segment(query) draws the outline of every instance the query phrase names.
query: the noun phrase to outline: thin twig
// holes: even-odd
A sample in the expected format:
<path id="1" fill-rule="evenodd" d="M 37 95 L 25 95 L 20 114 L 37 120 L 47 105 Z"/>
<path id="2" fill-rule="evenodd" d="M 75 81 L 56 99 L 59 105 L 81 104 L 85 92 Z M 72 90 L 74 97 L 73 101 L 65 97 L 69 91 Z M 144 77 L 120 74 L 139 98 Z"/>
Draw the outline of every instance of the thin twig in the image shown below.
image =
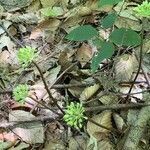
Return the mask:
<path id="1" fill-rule="evenodd" d="M 46 108 L 47 109 L 48 109 L 54 113 L 60 116 L 63 116 L 51 108 L 44 104 L 40 101 L 38 101 L 34 98 L 30 96 L 27 96 L 30 98 L 34 101 L 38 103 L 36 104 L 39 104 Z"/>
<path id="2" fill-rule="evenodd" d="M 142 64 L 142 60 L 143 56 L 142 57 L 143 45 L 144 31 L 143 25 L 143 21 L 142 22 L 141 38 L 141 43 L 140 48 L 140 52 L 139 56 L 140 54 L 139 62 L 139 66 L 136 74 L 132 84 L 129 90 L 128 94 L 126 98 L 126 100 L 127 102 L 130 96 L 130 94 L 134 85 L 135 82 L 140 72 Z"/>
<path id="3" fill-rule="evenodd" d="M 51 122 L 55 121 L 59 118 L 55 119 L 49 116 L 43 116 L 41 117 L 37 117 L 33 119 L 24 121 L 13 121 L 6 123 L 2 123 L 0 124 L 0 128 L 6 128 L 4 129 L 9 128 L 13 128 L 18 125 L 21 124 L 27 123 L 40 122 L 38 121 L 42 122 L 46 121 Z"/>
<path id="4" fill-rule="evenodd" d="M 53 81 L 49 87 L 49 89 L 51 89 L 57 81 L 61 78 L 62 78 L 63 75 L 73 67 L 78 63 L 76 62 L 71 65 L 66 69 L 58 76 L 56 80 Z"/>
<path id="5" fill-rule="evenodd" d="M 46 90 L 48 94 L 50 99 L 52 99 L 52 100 L 54 103 L 64 115 L 65 112 L 63 110 L 58 104 L 55 98 L 54 99 L 50 92 L 49 88 L 46 82 L 42 72 L 38 65 L 33 61 L 31 62 L 35 65 L 39 72 L 41 77 Z"/>
<path id="6" fill-rule="evenodd" d="M 141 103 L 137 103 L 135 104 L 120 104 L 112 105 L 108 106 L 108 105 L 101 106 L 91 107 L 85 107 L 85 111 L 88 112 L 97 111 L 112 110 L 116 110 L 131 109 L 137 109 L 143 107 L 150 106 L 150 104 Z"/>
<path id="7" fill-rule="evenodd" d="M 61 88 L 65 89 L 75 87 L 85 87 L 94 85 L 94 81 L 93 83 L 85 83 L 71 84 L 56 84 L 51 87 L 51 89 L 63 89 Z M 2 91 L 0 91 L 0 94 L 8 94 L 13 92 L 13 91 L 11 88 L 10 90 Z M 36 90 L 37 88 L 36 89 L 31 87 L 31 88 L 28 89 L 32 90 Z M 39 87 L 38 89 L 43 89 L 43 87 Z"/>
<path id="8" fill-rule="evenodd" d="M 145 73 L 143 65 L 141 65 L 141 69 L 144 76 L 147 84 L 148 86 L 149 87 L 150 87 L 150 83 L 149 78 L 147 74 L 148 73 Z M 136 56 L 137 61 L 139 61 L 138 57 L 135 53 L 135 58 Z"/>

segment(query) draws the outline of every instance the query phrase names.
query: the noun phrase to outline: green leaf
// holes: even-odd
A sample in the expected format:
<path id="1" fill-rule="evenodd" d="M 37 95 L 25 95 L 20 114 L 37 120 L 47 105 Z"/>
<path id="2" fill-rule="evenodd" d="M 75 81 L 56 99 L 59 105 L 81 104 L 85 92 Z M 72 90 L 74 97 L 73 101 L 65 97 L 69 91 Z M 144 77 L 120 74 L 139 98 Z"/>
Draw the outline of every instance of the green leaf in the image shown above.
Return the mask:
<path id="1" fill-rule="evenodd" d="M 98 38 L 96 38 L 92 40 L 94 46 L 95 45 L 98 49 L 101 48 L 102 44 L 103 44 L 103 40 Z"/>
<path id="2" fill-rule="evenodd" d="M 110 42 L 104 42 L 102 46 L 100 52 L 99 50 L 98 54 L 93 57 L 91 66 L 92 72 L 94 72 L 98 69 L 99 65 L 101 62 L 102 61 L 105 59 L 106 59 L 110 58 L 113 54 L 115 49 L 114 50 L 114 45 Z"/>
<path id="3" fill-rule="evenodd" d="M 115 13 L 113 13 L 106 16 L 106 17 L 102 19 L 102 26 L 107 29 L 108 28 L 112 27 L 114 25 L 115 21 L 117 18 L 117 14 Z"/>
<path id="4" fill-rule="evenodd" d="M 122 1 L 123 0 L 99 0 L 99 6 L 101 7 L 107 5 L 114 5 Z"/>
<path id="5" fill-rule="evenodd" d="M 140 45 L 141 41 L 141 37 L 134 31 L 130 29 L 122 28 L 118 29 L 116 29 L 111 33 L 109 38 L 110 38 L 111 41 L 117 45 L 124 46 L 135 46 Z"/>
<path id="6" fill-rule="evenodd" d="M 68 39 L 72 41 L 82 41 L 89 40 L 98 34 L 97 30 L 90 25 L 82 25 L 84 26 L 80 26 L 71 31 L 66 37 L 66 39 Z"/>
<path id="7" fill-rule="evenodd" d="M 51 8 L 47 7 L 48 8 L 43 8 L 41 11 L 42 14 L 47 17 L 56 17 L 62 15 L 64 14 L 62 13 L 64 13 L 62 8 L 60 7 L 55 7 Z"/>

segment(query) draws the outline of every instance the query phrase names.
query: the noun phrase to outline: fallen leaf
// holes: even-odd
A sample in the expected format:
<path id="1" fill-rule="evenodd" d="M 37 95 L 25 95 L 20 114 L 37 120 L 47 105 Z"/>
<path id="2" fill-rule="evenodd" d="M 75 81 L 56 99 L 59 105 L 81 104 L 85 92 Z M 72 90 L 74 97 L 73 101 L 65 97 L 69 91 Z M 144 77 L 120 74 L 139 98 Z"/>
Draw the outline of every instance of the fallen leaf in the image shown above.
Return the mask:
<path id="1" fill-rule="evenodd" d="M 31 39 L 36 39 L 36 38 L 44 36 L 44 31 L 46 30 L 53 31 L 57 30 L 58 26 L 59 28 L 60 22 L 58 19 L 46 19 L 48 20 L 41 21 L 35 28 L 31 33 L 30 38 Z"/>
<path id="2" fill-rule="evenodd" d="M 119 114 L 115 113 L 113 113 L 113 117 L 116 125 L 119 130 L 122 131 L 125 126 L 125 123 L 123 119 Z"/>
<path id="3" fill-rule="evenodd" d="M 79 101 L 85 101 L 89 99 L 91 97 L 97 92 L 100 87 L 100 85 L 99 84 L 95 84 L 95 85 L 85 88 L 82 92 L 79 99 L 81 100 Z"/>
<path id="4" fill-rule="evenodd" d="M 71 137 L 69 140 L 69 145 L 68 150 L 74 150 L 81 149 L 85 150 L 86 148 L 86 140 L 84 136 L 82 135 L 83 136 L 79 136 Z"/>
<path id="5" fill-rule="evenodd" d="M 131 79 L 132 75 L 132 74 L 135 70 L 138 64 L 137 60 L 136 60 L 135 56 L 127 54 L 125 54 L 121 56 L 116 59 L 115 64 L 115 77 L 117 81 L 129 81 Z"/>
<path id="6" fill-rule="evenodd" d="M 118 97 L 114 94 L 106 94 L 108 95 L 104 95 L 99 98 L 99 100 L 102 104 L 107 105 L 116 104 L 118 101 Z"/>
<path id="7" fill-rule="evenodd" d="M 92 123 L 93 122 L 88 121 L 87 126 L 87 131 L 89 135 L 94 137 L 99 140 L 106 139 L 104 138 L 108 137 L 108 133 L 110 133 L 110 131 L 100 127 Z M 104 111 L 101 113 L 92 117 L 91 119 L 100 124 L 106 127 L 111 129 L 112 128 L 111 115 L 112 114 L 111 111 L 107 111 L 109 110 L 105 111 Z"/>
<path id="8" fill-rule="evenodd" d="M 77 51 L 76 57 L 77 59 L 80 63 L 83 68 L 86 64 L 86 63 L 90 61 L 93 56 L 94 52 L 91 46 L 87 44 L 83 43 L 82 45 Z"/>
<path id="9" fill-rule="evenodd" d="M 24 141 L 31 144 L 42 143 L 44 142 L 44 131 L 42 123 L 40 121 L 38 122 L 24 123 L 17 125 L 16 126 L 13 130 L 14 133 Z M 35 116 L 34 116 L 29 112 L 24 111 L 20 110 L 14 110 L 9 113 L 9 119 L 10 123 L 12 121 L 29 121 L 36 118 Z"/>

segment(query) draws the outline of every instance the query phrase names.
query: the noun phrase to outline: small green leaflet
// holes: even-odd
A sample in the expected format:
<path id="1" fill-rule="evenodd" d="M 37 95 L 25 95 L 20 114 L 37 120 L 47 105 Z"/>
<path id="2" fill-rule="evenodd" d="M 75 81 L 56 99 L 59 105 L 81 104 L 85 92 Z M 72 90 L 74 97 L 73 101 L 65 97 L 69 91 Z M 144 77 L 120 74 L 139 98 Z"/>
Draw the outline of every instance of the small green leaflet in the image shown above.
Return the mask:
<path id="1" fill-rule="evenodd" d="M 130 29 L 122 28 L 118 29 L 115 29 L 110 35 L 109 39 L 114 43 L 117 45 L 124 46 L 135 46 L 140 45 L 141 41 L 141 37 L 134 31 Z"/>
<path id="2" fill-rule="evenodd" d="M 109 14 L 104 18 L 102 19 L 102 23 L 101 24 L 105 29 L 110 28 L 114 25 L 115 21 L 117 18 L 117 14 L 115 13 L 111 13 L 113 14 Z"/>
<path id="3" fill-rule="evenodd" d="M 98 31 L 90 25 L 82 25 L 84 26 L 80 26 L 71 31 L 66 37 L 66 39 L 68 39 L 72 41 L 83 41 L 92 39 L 92 38 L 98 34 Z"/>
<path id="4" fill-rule="evenodd" d="M 64 12 L 62 8 L 60 7 L 52 7 L 54 8 L 47 7 L 49 8 L 45 8 L 41 9 L 41 12 L 44 16 L 49 17 L 56 17 L 62 15 L 63 15 Z"/>
<path id="5" fill-rule="evenodd" d="M 99 0 L 99 7 L 101 7 L 107 5 L 114 5 L 122 1 L 123 0 Z"/>
<path id="6" fill-rule="evenodd" d="M 110 58 L 113 54 L 115 50 L 114 45 L 110 42 L 104 42 L 100 50 L 97 55 L 96 55 L 93 57 L 91 66 L 92 72 L 95 72 L 99 67 L 99 65 L 101 62 L 102 61 L 105 59 L 106 59 Z"/>

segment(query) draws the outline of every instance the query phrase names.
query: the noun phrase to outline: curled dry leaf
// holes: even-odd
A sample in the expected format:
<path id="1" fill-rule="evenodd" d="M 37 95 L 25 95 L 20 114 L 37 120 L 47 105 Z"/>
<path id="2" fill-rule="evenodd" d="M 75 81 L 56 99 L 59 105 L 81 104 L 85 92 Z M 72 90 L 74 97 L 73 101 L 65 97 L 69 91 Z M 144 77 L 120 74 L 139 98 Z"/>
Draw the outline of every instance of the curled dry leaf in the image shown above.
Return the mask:
<path id="1" fill-rule="evenodd" d="M 39 37 L 44 36 L 44 32 L 45 30 L 54 31 L 58 29 L 56 28 L 58 28 L 60 24 L 60 20 L 56 19 L 50 19 L 42 21 L 35 27 L 35 29 L 31 32 L 30 39 L 35 39 Z"/>
<path id="2" fill-rule="evenodd" d="M 86 63 L 90 61 L 93 56 L 94 52 L 91 46 L 87 44 L 83 43 L 82 45 L 77 51 L 76 57 L 77 59 L 80 63 L 82 67 L 84 67 Z"/>
<path id="3" fill-rule="evenodd" d="M 84 89 L 80 96 L 80 101 L 86 101 L 87 100 L 91 97 L 97 92 L 100 87 L 100 85 L 99 84 L 95 84 L 95 85 L 88 87 Z"/>
<path id="4" fill-rule="evenodd" d="M 104 104 L 107 105 L 116 104 L 118 101 L 118 97 L 114 94 L 107 94 L 109 95 L 104 95 L 100 97 L 99 101 Z"/>
<path id="5" fill-rule="evenodd" d="M 123 130 L 124 126 L 125 128 L 125 123 L 122 117 L 118 114 L 117 113 L 113 113 L 113 117 L 116 125 L 117 127 L 120 131 Z"/>
<path id="6" fill-rule="evenodd" d="M 94 124 L 89 121 L 88 120 L 87 127 L 87 131 L 89 135 L 94 137 L 98 139 L 99 140 L 105 139 L 108 135 L 108 134 L 110 131 L 100 127 Z M 105 110 L 107 111 L 104 111 L 101 113 L 92 117 L 91 119 L 100 124 L 106 127 L 111 129 L 112 128 L 111 115 L 112 114 L 111 111 Z"/>
<path id="7" fill-rule="evenodd" d="M 138 63 L 137 63 L 136 59 L 134 55 L 130 55 L 127 54 L 123 55 L 117 58 L 116 62 L 115 63 L 115 76 L 116 80 L 121 81 L 129 81 L 131 78 L 133 71 L 135 71 L 136 68 Z"/>

